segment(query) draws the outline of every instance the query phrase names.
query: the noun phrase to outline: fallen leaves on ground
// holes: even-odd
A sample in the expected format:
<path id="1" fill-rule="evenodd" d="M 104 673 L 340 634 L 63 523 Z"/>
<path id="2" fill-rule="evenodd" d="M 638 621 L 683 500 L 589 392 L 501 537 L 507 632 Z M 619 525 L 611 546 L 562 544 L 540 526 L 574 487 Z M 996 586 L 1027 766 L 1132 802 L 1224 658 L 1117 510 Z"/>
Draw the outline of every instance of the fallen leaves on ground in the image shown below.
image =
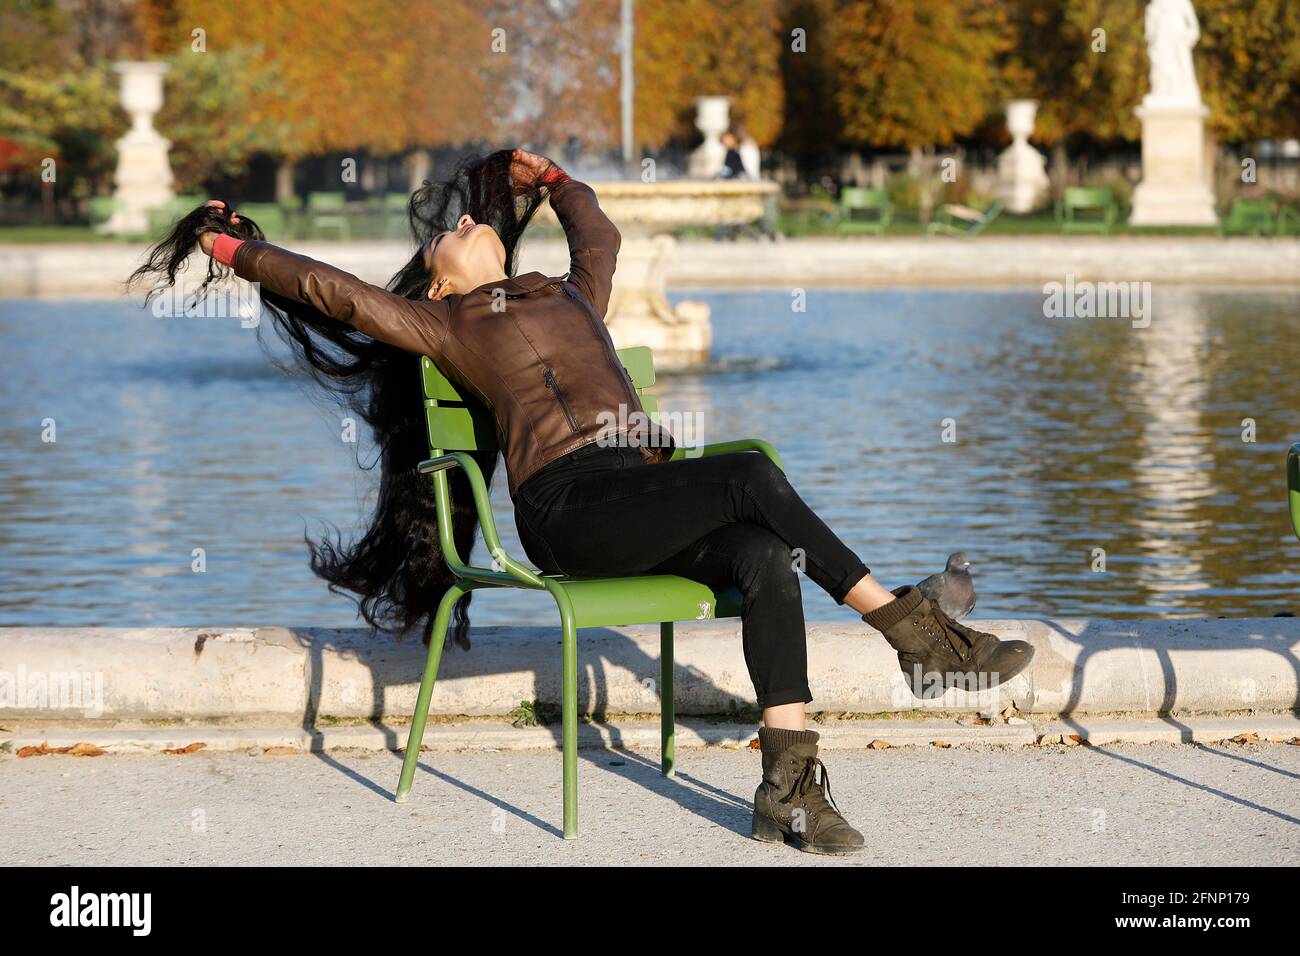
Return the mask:
<path id="1" fill-rule="evenodd" d="M 868 749 L 878 750 L 889 749 L 893 749 L 893 745 L 882 740 L 878 739 L 874 739 L 868 746 Z"/>
<path id="2" fill-rule="evenodd" d="M 419 753 L 423 753 L 428 752 L 430 748 L 426 745 L 421 744 L 419 748 Z M 404 746 L 398 749 L 397 753 L 405 754 L 408 748 Z"/>
<path id="3" fill-rule="evenodd" d="M 941 749 L 950 749 L 952 745 L 944 741 L 940 740 L 935 740 L 931 742 L 932 746 Z"/>
<path id="4" fill-rule="evenodd" d="M 76 756 L 97 756 L 106 755 L 106 751 L 90 743 L 80 742 L 70 746 L 54 748 L 48 746 L 48 742 L 43 742 L 39 745 L 23 747 L 17 751 L 17 757 L 22 758 L 54 754 L 60 754 Z"/>
<path id="5" fill-rule="evenodd" d="M 750 741 L 748 745 L 749 749 L 760 750 L 761 746 L 759 738 L 756 737 Z"/>
<path id="6" fill-rule="evenodd" d="M 205 748 L 206 744 L 202 742 L 194 742 L 182 748 L 169 748 L 162 751 L 163 754 L 172 755 L 183 755 L 193 753 L 201 749 Z"/>
<path id="7" fill-rule="evenodd" d="M 262 754 L 267 755 L 281 756 L 294 755 L 301 753 L 297 748 L 285 746 L 273 746 L 264 749 Z"/>
<path id="8" fill-rule="evenodd" d="M 1253 732 L 1238 735 L 1230 739 L 1230 742 L 1240 744 L 1257 743 L 1261 742 L 1259 735 Z"/>

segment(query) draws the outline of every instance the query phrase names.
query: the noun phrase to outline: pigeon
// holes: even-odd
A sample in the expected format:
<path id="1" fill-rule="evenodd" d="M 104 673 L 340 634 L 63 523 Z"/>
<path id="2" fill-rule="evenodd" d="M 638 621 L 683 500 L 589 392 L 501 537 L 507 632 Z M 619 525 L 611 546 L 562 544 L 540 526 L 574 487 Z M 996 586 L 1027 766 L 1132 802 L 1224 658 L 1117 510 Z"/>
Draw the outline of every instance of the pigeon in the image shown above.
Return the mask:
<path id="1" fill-rule="evenodd" d="M 927 577 L 917 586 L 925 598 L 937 604 L 947 616 L 955 620 L 965 617 L 975 608 L 976 595 L 972 577 L 969 571 L 971 563 L 962 551 L 949 555 L 944 572 Z"/>

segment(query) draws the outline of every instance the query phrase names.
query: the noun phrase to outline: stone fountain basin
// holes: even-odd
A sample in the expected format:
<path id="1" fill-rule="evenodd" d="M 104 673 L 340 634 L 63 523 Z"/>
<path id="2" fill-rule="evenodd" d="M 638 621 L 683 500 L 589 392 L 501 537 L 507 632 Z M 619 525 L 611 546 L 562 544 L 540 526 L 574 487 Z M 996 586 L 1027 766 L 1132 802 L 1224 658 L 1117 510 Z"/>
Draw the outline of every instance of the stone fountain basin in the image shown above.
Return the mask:
<path id="1" fill-rule="evenodd" d="M 590 182 L 604 211 L 623 233 L 631 235 L 670 231 L 678 227 L 692 225 L 736 225 L 754 222 L 763 217 L 766 204 L 780 189 L 775 183 L 767 182 L 716 180 L 682 180 L 647 183 L 633 180 Z M 538 212 L 538 221 L 556 223 L 554 215 L 547 203 Z"/>

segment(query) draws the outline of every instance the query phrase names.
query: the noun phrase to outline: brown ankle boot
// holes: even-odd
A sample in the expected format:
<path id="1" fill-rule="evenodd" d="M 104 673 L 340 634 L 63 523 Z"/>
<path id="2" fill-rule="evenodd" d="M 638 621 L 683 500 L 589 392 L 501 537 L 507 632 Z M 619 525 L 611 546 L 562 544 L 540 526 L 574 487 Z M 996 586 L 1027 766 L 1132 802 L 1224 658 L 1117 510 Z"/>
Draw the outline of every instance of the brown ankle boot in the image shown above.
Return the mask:
<path id="1" fill-rule="evenodd" d="M 818 758 L 818 734 L 814 732 L 759 728 L 759 737 L 762 755 L 763 780 L 755 794 L 752 837 L 762 842 L 788 842 L 803 851 L 821 854 L 840 855 L 857 852 L 864 847 L 864 837 L 846 822 L 831 799 L 826 768 Z M 817 779 L 819 767 L 821 780 Z"/>
<path id="2" fill-rule="evenodd" d="M 914 695 L 922 699 L 938 697 L 949 687 L 958 687 L 968 691 L 977 691 L 997 686 L 1022 672 L 1033 661 L 1034 649 L 1028 642 L 1017 640 L 1003 641 L 988 633 L 974 630 L 951 619 L 936 605 L 927 600 L 915 586 L 905 586 L 894 590 L 896 600 L 862 616 L 862 620 L 881 632 L 897 653 L 900 666 Z"/>

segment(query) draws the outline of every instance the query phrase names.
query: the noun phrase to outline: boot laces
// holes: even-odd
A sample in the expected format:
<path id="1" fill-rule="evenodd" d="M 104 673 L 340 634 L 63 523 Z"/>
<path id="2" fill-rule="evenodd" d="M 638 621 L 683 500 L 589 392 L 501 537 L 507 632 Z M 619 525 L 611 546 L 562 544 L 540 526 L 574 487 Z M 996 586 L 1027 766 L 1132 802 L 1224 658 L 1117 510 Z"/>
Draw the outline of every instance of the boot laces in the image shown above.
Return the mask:
<path id="1" fill-rule="evenodd" d="M 838 814 L 840 813 L 831 795 L 828 770 L 822 761 L 813 755 L 804 759 L 803 766 L 789 793 L 779 801 L 783 803 L 790 803 L 798 796 L 813 805 L 814 810 L 828 807 Z M 819 767 L 821 772 L 821 783 L 817 783 L 817 771 Z"/>
<path id="2" fill-rule="evenodd" d="M 931 606 L 932 616 L 939 626 L 938 632 L 933 628 L 928 620 L 923 621 L 923 625 L 927 631 L 938 642 L 944 637 L 952 649 L 961 659 L 965 660 L 974 646 L 974 641 L 967 629 L 950 618 L 940 607 L 937 602 L 932 602 Z"/>

